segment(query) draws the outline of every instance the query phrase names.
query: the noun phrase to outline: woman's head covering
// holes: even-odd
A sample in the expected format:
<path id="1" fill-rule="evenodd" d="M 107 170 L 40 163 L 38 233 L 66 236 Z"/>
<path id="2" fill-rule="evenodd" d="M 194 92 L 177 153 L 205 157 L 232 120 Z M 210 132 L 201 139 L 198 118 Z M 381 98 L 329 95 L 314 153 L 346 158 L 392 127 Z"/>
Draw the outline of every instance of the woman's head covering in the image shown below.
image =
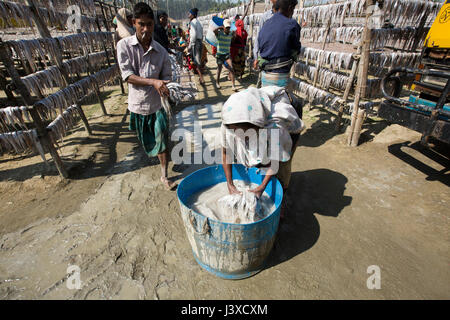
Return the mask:
<path id="1" fill-rule="evenodd" d="M 304 129 L 304 125 L 294 108 L 290 103 L 284 88 L 273 86 L 259 89 L 252 87 L 238 93 L 231 95 L 222 108 L 222 145 L 225 147 L 230 139 L 234 139 L 237 149 L 235 154 L 238 160 L 241 163 L 249 167 L 254 166 L 260 163 L 266 163 L 266 160 L 273 160 L 285 162 L 290 159 L 292 144 L 291 134 L 299 133 Z M 268 129 L 267 134 L 267 142 L 270 155 L 262 155 L 258 154 L 256 145 L 248 145 L 231 130 L 226 127 L 227 124 L 249 123 L 261 128 Z M 276 141 L 271 138 L 274 134 L 277 134 Z M 275 142 L 276 146 L 271 144 Z"/>
<path id="2" fill-rule="evenodd" d="M 244 41 L 247 39 L 248 35 L 244 27 L 244 23 L 243 21 L 239 19 L 240 20 L 236 20 L 235 24 L 236 28 L 236 32 L 235 30 L 236 36 L 241 37 Z"/>
<path id="3" fill-rule="evenodd" d="M 131 36 L 135 33 L 134 29 L 128 22 L 128 21 L 127 17 L 133 14 L 126 8 L 122 8 L 118 10 L 118 14 L 116 16 L 117 26 L 117 30 L 116 30 L 119 37 L 121 39 Z"/>

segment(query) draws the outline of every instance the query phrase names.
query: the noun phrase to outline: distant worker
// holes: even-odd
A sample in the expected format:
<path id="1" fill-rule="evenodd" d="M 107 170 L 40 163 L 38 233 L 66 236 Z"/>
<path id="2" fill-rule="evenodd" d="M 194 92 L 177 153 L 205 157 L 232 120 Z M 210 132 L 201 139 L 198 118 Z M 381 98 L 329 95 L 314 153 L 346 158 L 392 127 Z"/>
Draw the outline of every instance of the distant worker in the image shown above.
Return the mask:
<path id="1" fill-rule="evenodd" d="M 115 35 L 116 43 L 122 39 L 134 35 L 135 31 L 133 27 L 133 23 L 132 21 L 133 15 L 129 10 L 125 8 L 120 8 L 122 9 L 119 9 L 117 14 L 113 21 L 117 28 L 116 27 Z"/>
<path id="2" fill-rule="evenodd" d="M 261 76 L 261 80 L 262 86 L 273 86 L 286 87 L 288 83 L 291 68 L 299 53 L 301 48 L 300 39 L 300 26 L 292 17 L 295 7 L 298 4 L 297 0 L 278 0 L 277 5 L 280 11 L 276 13 L 264 24 L 258 36 L 259 50 L 259 66 L 262 71 Z"/>
<path id="3" fill-rule="evenodd" d="M 188 16 L 190 20 L 189 27 L 189 37 L 190 35 L 188 49 L 192 57 L 193 62 L 196 66 L 196 72 L 198 73 L 200 80 L 200 84 L 203 85 L 205 84 L 203 77 L 202 62 L 203 40 L 203 28 L 201 24 L 197 18 L 198 12 L 198 8 L 194 8 L 189 11 Z"/>
<path id="4" fill-rule="evenodd" d="M 229 19 L 225 19 L 222 26 L 215 30 L 214 32 L 217 38 L 217 50 L 216 59 L 218 68 L 217 75 L 216 84 L 217 88 L 221 89 L 220 82 L 220 77 L 223 65 L 228 69 L 229 73 L 232 83 L 232 89 L 236 92 L 235 83 L 235 78 L 233 69 L 233 65 L 231 60 L 230 53 L 231 42 L 233 38 L 233 33 L 231 33 L 231 23 Z"/>
<path id="5" fill-rule="evenodd" d="M 254 42 L 253 55 L 253 60 L 254 58 L 253 65 L 254 69 L 258 69 L 259 46 L 258 39 L 259 34 L 261 31 L 261 29 L 265 23 L 266 22 L 273 16 L 273 14 L 277 12 L 278 10 L 277 4 L 277 0 L 270 0 L 272 4 L 272 8 L 269 10 L 263 13 L 259 25 L 260 28 L 258 34 L 257 34 Z"/>

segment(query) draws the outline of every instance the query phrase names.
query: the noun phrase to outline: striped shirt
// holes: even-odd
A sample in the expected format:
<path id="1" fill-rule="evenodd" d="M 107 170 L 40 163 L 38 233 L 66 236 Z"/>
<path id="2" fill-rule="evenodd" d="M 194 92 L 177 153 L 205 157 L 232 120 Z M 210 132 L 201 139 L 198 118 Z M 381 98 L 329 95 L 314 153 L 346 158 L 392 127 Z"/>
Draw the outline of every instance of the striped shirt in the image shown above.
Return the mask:
<path id="1" fill-rule="evenodd" d="M 217 54 L 223 55 L 231 53 L 230 52 L 231 41 L 233 36 L 231 32 L 228 35 L 226 34 L 221 30 L 219 30 L 217 36 L 217 41 L 218 39 L 217 46 Z"/>

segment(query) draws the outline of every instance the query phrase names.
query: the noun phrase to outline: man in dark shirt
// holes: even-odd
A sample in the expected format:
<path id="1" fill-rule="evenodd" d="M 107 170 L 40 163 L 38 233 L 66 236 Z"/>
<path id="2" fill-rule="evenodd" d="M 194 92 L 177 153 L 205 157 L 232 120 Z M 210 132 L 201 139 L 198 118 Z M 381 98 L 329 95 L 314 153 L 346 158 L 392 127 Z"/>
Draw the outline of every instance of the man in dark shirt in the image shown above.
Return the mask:
<path id="1" fill-rule="evenodd" d="M 168 16 L 166 12 L 162 11 L 158 11 L 157 14 L 157 18 L 154 29 L 154 35 L 153 37 L 155 41 L 156 41 L 164 47 L 168 53 L 173 54 L 174 54 L 170 49 L 171 46 L 168 37 L 166 29 L 165 29 L 168 23 Z"/>
<path id="2" fill-rule="evenodd" d="M 295 7 L 298 4 L 297 0 L 278 0 L 277 5 L 280 10 L 271 17 L 262 27 L 258 37 L 260 66 L 262 70 L 262 86 L 273 85 L 286 86 L 290 71 L 293 61 L 300 51 L 301 47 L 300 40 L 300 27 L 296 21 L 292 17 Z"/>

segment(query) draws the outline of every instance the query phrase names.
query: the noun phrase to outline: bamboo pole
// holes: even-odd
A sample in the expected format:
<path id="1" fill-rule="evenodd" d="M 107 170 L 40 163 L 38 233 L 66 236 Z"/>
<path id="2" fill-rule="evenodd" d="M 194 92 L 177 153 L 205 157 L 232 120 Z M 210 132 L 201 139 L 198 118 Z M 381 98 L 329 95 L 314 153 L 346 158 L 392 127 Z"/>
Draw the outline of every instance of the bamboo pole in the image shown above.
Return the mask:
<path id="1" fill-rule="evenodd" d="M 254 8 L 255 0 L 251 0 L 250 7 L 250 15 L 253 15 L 254 13 Z M 253 20 L 250 26 L 250 30 L 251 38 L 249 39 L 253 39 L 254 28 L 253 24 L 254 24 Z M 253 53 L 253 41 L 250 41 L 249 46 L 249 55 L 252 55 Z M 250 64 L 249 69 L 249 73 L 251 76 L 252 72 L 252 64 Z M 257 59 L 257 57 L 254 57 L 254 59 Z"/>
<path id="2" fill-rule="evenodd" d="M 359 111 L 359 106 L 361 97 L 364 97 L 366 92 L 368 76 L 368 71 L 370 55 L 371 30 L 369 25 L 371 14 L 368 9 L 372 5 L 374 0 L 368 0 L 366 3 L 366 10 L 365 25 L 363 33 L 362 44 L 362 53 L 358 76 L 358 82 L 356 90 L 354 104 L 353 108 L 351 125 L 349 134 L 348 139 L 348 145 L 355 147 L 358 143 L 365 114 L 365 110 Z"/>
<path id="3" fill-rule="evenodd" d="M 346 86 L 342 100 L 341 105 L 339 108 L 335 126 L 335 130 L 338 131 L 340 130 L 345 106 L 345 104 L 348 100 L 349 95 L 352 87 L 353 87 L 354 79 L 360 63 L 361 46 L 359 46 L 358 49 L 357 53 L 357 57 L 353 57 L 354 60 L 352 68 L 349 79 Z"/>

